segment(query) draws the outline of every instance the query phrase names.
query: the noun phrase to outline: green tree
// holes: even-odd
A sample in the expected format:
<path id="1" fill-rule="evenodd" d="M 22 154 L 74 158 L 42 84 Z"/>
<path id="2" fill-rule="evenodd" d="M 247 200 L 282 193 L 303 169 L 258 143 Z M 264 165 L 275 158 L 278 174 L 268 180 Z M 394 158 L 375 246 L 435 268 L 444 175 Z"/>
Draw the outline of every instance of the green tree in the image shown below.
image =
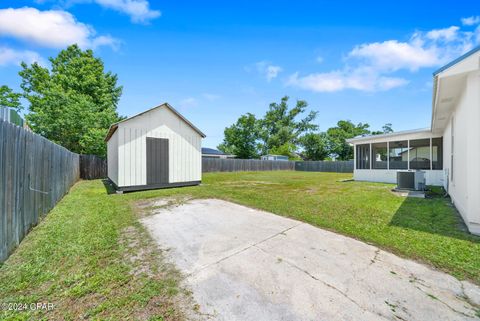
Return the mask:
<path id="1" fill-rule="evenodd" d="M 224 140 L 217 148 L 222 151 L 229 154 L 234 154 L 238 158 L 247 159 L 259 157 L 259 151 L 258 140 L 259 136 L 258 133 L 257 120 L 253 114 L 247 113 L 239 118 L 236 123 L 229 127 L 225 128 L 224 133 Z"/>
<path id="2" fill-rule="evenodd" d="M 353 159 L 353 148 L 345 140 L 351 138 L 361 135 L 369 134 L 371 132 L 367 129 L 370 127 L 369 124 L 360 123 L 356 125 L 348 120 L 342 120 L 338 122 L 336 127 L 329 128 L 327 131 L 329 150 L 330 155 L 335 156 L 340 160 L 346 160 Z"/>
<path id="3" fill-rule="evenodd" d="M 23 108 L 21 104 L 20 99 L 22 95 L 19 93 L 15 93 L 12 89 L 7 86 L 3 85 L 4 86 L 0 86 L 0 107 L 7 107 L 12 108 L 18 111 L 22 110 Z"/>
<path id="4" fill-rule="evenodd" d="M 292 143 L 285 143 L 285 144 L 271 148 L 269 151 L 269 154 L 276 155 L 281 155 L 288 156 L 290 161 L 291 160 L 301 160 L 301 158 L 296 154 L 297 146 Z"/>
<path id="5" fill-rule="evenodd" d="M 313 161 L 324 160 L 329 156 L 328 143 L 327 137 L 326 133 L 321 132 L 319 133 L 312 133 L 314 132 L 306 134 L 300 138 L 300 144 L 303 149 L 302 155 L 305 160 L 309 160 Z"/>
<path id="6" fill-rule="evenodd" d="M 378 135 L 390 133 L 394 132 L 393 128 L 391 123 L 388 123 L 383 126 L 382 125 L 382 130 L 378 131 L 374 131 L 370 133 L 373 135 Z"/>
<path id="7" fill-rule="evenodd" d="M 122 91 L 122 87 L 117 85 L 117 75 L 105 71 L 103 61 L 95 56 L 92 50 L 82 50 L 76 45 L 72 45 L 59 53 L 57 57 L 49 59 L 51 67 L 47 69 L 35 63 L 29 66 L 23 62 L 20 74 L 22 81 L 23 96 L 30 102 L 29 112 L 26 116 L 26 120 L 33 131 L 77 153 L 92 154 L 102 156 L 106 155 L 106 145 L 103 140 L 111 124 L 121 119 L 116 110 Z"/>
<path id="8" fill-rule="evenodd" d="M 288 151 L 290 157 L 294 153 L 299 142 L 299 137 L 304 133 L 318 129 L 318 126 L 312 123 L 317 116 L 317 112 L 312 111 L 305 117 L 301 119 L 297 119 L 300 115 L 304 113 L 308 105 L 306 101 L 301 100 L 297 100 L 295 107 L 289 109 L 288 101 L 290 97 L 284 96 L 279 103 L 271 103 L 263 119 L 259 119 L 259 135 L 262 142 L 262 154 L 271 153 L 279 150 L 282 145 L 281 150 Z"/>

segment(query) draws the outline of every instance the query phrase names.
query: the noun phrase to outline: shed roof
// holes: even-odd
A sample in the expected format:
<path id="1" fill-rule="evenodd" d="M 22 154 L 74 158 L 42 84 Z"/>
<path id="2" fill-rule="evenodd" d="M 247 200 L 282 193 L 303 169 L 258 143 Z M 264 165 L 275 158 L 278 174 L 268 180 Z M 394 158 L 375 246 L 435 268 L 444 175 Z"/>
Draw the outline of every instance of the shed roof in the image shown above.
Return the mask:
<path id="1" fill-rule="evenodd" d="M 149 109 L 145 111 L 120 121 L 111 125 L 108 132 L 106 137 L 105 138 L 105 142 L 107 142 L 111 137 L 118 127 L 118 124 L 126 122 L 141 115 L 148 113 L 156 109 L 160 108 L 165 107 L 169 109 L 186 123 L 199 134 L 205 139 L 206 135 L 188 120 L 169 104 L 165 102 L 165 103 Z"/>

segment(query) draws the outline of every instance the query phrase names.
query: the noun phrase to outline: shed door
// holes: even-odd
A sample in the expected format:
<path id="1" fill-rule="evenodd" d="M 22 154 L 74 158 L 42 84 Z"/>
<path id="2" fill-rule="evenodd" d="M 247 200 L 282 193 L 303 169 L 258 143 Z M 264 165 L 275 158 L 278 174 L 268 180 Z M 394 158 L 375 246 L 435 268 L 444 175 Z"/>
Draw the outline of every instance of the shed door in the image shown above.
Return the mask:
<path id="1" fill-rule="evenodd" d="M 169 183 L 169 144 L 168 139 L 160 138 L 156 138 L 146 137 L 147 169 L 147 185 L 156 184 L 165 184 Z"/>

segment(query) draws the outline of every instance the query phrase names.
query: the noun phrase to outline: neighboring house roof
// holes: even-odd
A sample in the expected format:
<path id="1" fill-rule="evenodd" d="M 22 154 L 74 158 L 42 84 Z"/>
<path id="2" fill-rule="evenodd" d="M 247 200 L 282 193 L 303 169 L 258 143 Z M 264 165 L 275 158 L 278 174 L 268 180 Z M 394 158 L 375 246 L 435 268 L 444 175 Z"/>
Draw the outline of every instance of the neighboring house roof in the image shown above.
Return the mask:
<path id="1" fill-rule="evenodd" d="M 202 150 L 202 154 L 219 155 L 229 155 L 227 154 L 226 154 L 218 150 L 210 148 L 203 148 L 202 146 L 201 152 Z"/>
<path id="2" fill-rule="evenodd" d="M 414 134 L 419 133 L 430 132 L 430 128 L 422 128 L 424 129 L 419 129 L 400 131 L 385 134 L 375 135 L 365 135 L 359 136 L 349 139 L 346 140 L 346 142 L 351 143 L 364 141 L 368 141 L 372 139 L 383 138 L 393 137 L 398 136 L 409 134 Z"/>
<path id="3" fill-rule="evenodd" d="M 162 104 L 135 115 L 111 125 L 105 139 L 106 143 L 111 137 L 118 127 L 118 124 L 125 122 L 127 122 L 132 119 L 149 112 L 159 108 L 165 107 L 169 109 L 186 123 L 199 134 L 204 138 L 207 136 L 195 126 L 182 115 L 175 109 L 170 105 L 168 103 L 164 103 Z"/>

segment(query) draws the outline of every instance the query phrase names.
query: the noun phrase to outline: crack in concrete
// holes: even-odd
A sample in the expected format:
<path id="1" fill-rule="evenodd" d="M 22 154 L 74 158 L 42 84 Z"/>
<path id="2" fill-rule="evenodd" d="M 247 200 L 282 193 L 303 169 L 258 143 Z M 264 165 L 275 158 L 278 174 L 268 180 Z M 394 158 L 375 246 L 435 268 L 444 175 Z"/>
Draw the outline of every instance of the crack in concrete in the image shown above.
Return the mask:
<path id="1" fill-rule="evenodd" d="M 369 265 L 374 265 L 372 264 L 376 263 L 376 261 L 380 253 L 380 249 L 376 249 L 374 253 L 374 257 L 371 260 Z"/>
<path id="2" fill-rule="evenodd" d="M 480 305 L 477 304 L 473 302 L 471 298 L 467 295 L 465 291 L 465 287 L 463 282 L 459 281 L 462 293 L 461 298 L 464 301 L 476 309 L 480 309 Z"/>
<path id="3" fill-rule="evenodd" d="M 189 277 L 194 275 L 212 266 L 220 263 L 247 250 L 257 245 L 267 241 L 277 236 L 284 234 L 288 231 L 293 229 L 305 223 L 300 223 L 285 229 L 268 237 L 248 246 L 235 252 L 220 259 L 216 261 L 203 266 L 186 275 L 186 277 Z"/>
<path id="4" fill-rule="evenodd" d="M 436 300 L 438 301 L 454 312 L 462 315 L 469 318 L 475 318 L 475 315 L 469 315 L 452 307 L 448 304 L 437 297 L 423 290 L 418 286 L 415 286 L 417 289 L 426 295 L 430 297 L 434 300 Z"/>
<path id="5" fill-rule="evenodd" d="M 375 314 L 383 318 L 388 319 L 392 319 L 376 311 L 372 311 L 362 306 L 357 302 L 353 299 L 348 296 L 345 292 L 339 289 L 333 285 L 327 282 L 316 277 L 306 270 L 289 261 L 284 259 L 285 258 L 281 258 L 283 263 L 284 262 L 294 268 L 302 272 L 314 280 L 321 283 L 339 293 L 354 304 L 363 311 L 366 312 L 370 312 Z M 263 249 L 257 246 L 254 246 L 257 248 L 267 254 L 273 257 L 274 255 Z"/>

